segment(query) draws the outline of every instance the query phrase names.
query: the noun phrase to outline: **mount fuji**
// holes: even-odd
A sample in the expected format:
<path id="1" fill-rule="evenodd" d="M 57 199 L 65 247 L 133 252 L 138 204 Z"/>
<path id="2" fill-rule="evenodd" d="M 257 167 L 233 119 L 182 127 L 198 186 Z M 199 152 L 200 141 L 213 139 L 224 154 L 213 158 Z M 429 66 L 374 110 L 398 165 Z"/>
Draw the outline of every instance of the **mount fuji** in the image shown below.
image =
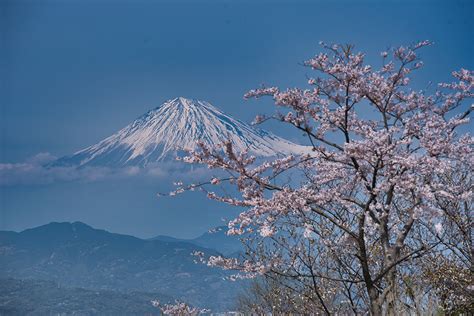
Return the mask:
<path id="1" fill-rule="evenodd" d="M 207 102 L 179 97 L 165 102 L 160 106 L 149 111 L 116 133 L 96 144 L 79 151 L 71 155 L 60 158 L 53 163 L 54 166 L 103 166 L 107 167 L 144 166 L 161 161 L 172 160 L 181 152 L 196 149 L 198 140 L 209 146 L 215 146 L 227 140 L 231 141 L 236 151 L 248 150 L 249 153 L 258 157 L 267 157 L 290 154 L 300 154 L 309 152 L 308 147 L 296 144 L 260 129 L 256 129 L 241 121 L 234 119 Z"/>

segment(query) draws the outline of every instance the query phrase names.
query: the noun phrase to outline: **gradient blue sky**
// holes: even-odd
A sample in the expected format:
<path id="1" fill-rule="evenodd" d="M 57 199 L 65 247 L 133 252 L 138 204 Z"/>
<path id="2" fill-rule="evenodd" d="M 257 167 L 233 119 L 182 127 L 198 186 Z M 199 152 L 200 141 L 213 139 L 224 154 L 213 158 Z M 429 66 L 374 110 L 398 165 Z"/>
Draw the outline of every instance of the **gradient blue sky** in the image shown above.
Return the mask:
<path id="1" fill-rule="evenodd" d="M 1 1 L 0 92 L 0 163 L 16 163 L 24 161 L 40 152 L 48 152 L 55 156 L 65 155 L 92 144 L 108 136 L 148 110 L 171 98 L 182 96 L 207 100 L 239 119 L 250 122 L 256 113 L 271 110 L 271 101 L 243 101 L 242 96 L 246 91 L 263 83 L 284 86 L 304 85 L 307 69 L 297 64 L 319 51 L 318 41 L 355 44 L 358 49 L 366 51 L 371 62 L 378 64 L 380 51 L 388 47 L 428 39 L 436 43 L 422 53 L 426 66 L 416 79 L 419 84 L 449 80 L 450 72 L 461 67 L 473 69 L 474 1 L 241 1 L 91 1 Z M 216 204 L 192 197 L 170 201 L 156 201 L 155 193 L 172 179 L 122 180 L 87 183 L 56 183 L 45 185 L 19 185 L 0 188 L 0 229 L 22 229 L 51 221 L 78 220 L 106 229 L 143 236 L 166 234 L 183 237 L 194 236 L 220 222 L 220 218 L 225 216 Z M 295 135 L 267 125 L 281 136 L 296 139 Z"/>

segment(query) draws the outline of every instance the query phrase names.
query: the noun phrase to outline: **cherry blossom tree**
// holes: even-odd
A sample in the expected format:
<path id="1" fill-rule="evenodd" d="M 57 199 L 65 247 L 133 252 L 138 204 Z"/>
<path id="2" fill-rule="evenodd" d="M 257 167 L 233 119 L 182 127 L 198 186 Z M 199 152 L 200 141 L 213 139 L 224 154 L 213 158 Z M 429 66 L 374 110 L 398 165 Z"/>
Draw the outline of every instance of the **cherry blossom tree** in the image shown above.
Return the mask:
<path id="1" fill-rule="evenodd" d="M 188 186 L 180 185 L 173 194 L 198 189 L 206 192 L 209 198 L 241 208 L 241 213 L 229 223 L 229 234 L 242 235 L 248 247 L 245 255 L 240 258 L 201 257 L 207 264 L 240 271 L 235 277 L 253 277 L 261 275 L 278 278 L 283 286 L 306 297 L 313 305 L 317 313 L 351 312 L 356 313 L 369 311 L 372 315 L 395 314 L 404 299 L 402 291 L 404 277 L 415 263 L 439 247 L 447 215 L 462 211 L 452 205 L 471 206 L 473 197 L 472 187 L 460 185 L 456 180 L 448 181 L 450 174 L 456 173 L 460 165 L 472 178 L 473 163 L 473 136 L 460 132 L 468 122 L 473 107 L 468 100 L 472 98 L 473 72 L 463 69 L 452 73 L 455 81 L 424 90 L 411 88 L 411 78 L 423 65 L 418 51 L 432 43 L 423 41 L 413 45 L 394 48 L 381 53 L 379 68 L 365 64 L 365 55 L 355 51 L 352 45 L 322 45 L 324 51 L 303 63 L 316 74 L 308 79 L 308 88 L 281 89 L 276 87 L 264 87 L 247 92 L 245 98 L 272 97 L 278 110 L 273 116 L 256 116 L 257 125 L 273 118 L 304 133 L 310 149 L 306 155 L 281 157 L 262 162 L 245 152 L 235 152 L 231 141 L 212 149 L 202 145 L 183 160 L 189 163 L 203 164 L 220 172 L 208 182 Z M 226 193 L 228 184 L 236 188 L 236 194 Z"/>

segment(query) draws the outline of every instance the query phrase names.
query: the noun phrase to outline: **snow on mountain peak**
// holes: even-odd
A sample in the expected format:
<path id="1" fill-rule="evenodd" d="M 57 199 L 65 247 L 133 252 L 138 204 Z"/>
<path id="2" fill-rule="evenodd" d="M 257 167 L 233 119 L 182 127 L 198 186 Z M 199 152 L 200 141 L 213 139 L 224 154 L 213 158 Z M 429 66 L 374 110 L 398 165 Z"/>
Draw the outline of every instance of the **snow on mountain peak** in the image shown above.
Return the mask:
<path id="1" fill-rule="evenodd" d="M 251 154 L 261 157 L 275 156 L 279 154 L 301 153 L 308 152 L 308 147 L 295 144 L 265 131 L 254 128 L 227 115 L 209 103 L 204 101 L 180 97 L 167 101 L 160 106 L 146 113 L 118 132 L 94 145 L 79 151 L 72 155 L 60 158 L 55 165 L 74 165 L 81 166 L 85 165 L 104 166 L 141 166 L 175 157 L 181 151 L 191 150 L 196 148 L 197 141 L 201 141 L 210 146 L 216 146 L 229 139 L 237 151 L 248 150 Z"/>

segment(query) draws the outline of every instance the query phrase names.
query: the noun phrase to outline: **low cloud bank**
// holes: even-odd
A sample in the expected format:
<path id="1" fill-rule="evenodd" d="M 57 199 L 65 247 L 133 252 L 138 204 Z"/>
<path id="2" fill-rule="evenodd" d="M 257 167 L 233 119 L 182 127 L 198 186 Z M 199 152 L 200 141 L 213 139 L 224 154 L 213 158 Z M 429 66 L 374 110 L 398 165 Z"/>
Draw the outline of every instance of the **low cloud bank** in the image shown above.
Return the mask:
<path id="1" fill-rule="evenodd" d="M 21 163 L 0 163 L 0 186 L 25 185 L 34 185 L 49 184 L 57 182 L 67 182 L 71 181 L 88 182 L 98 181 L 113 178 L 118 178 L 142 176 L 158 178 L 183 179 L 190 179 L 197 180 L 209 175 L 209 169 L 202 167 L 193 167 L 181 162 L 168 162 L 156 163 L 143 168 L 135 166 L 129 166 L 120 168 L 98 167 L 67 167 L 47 166 L 58 158 L 48 153 L 40 153 L 32 157 Z"/>

